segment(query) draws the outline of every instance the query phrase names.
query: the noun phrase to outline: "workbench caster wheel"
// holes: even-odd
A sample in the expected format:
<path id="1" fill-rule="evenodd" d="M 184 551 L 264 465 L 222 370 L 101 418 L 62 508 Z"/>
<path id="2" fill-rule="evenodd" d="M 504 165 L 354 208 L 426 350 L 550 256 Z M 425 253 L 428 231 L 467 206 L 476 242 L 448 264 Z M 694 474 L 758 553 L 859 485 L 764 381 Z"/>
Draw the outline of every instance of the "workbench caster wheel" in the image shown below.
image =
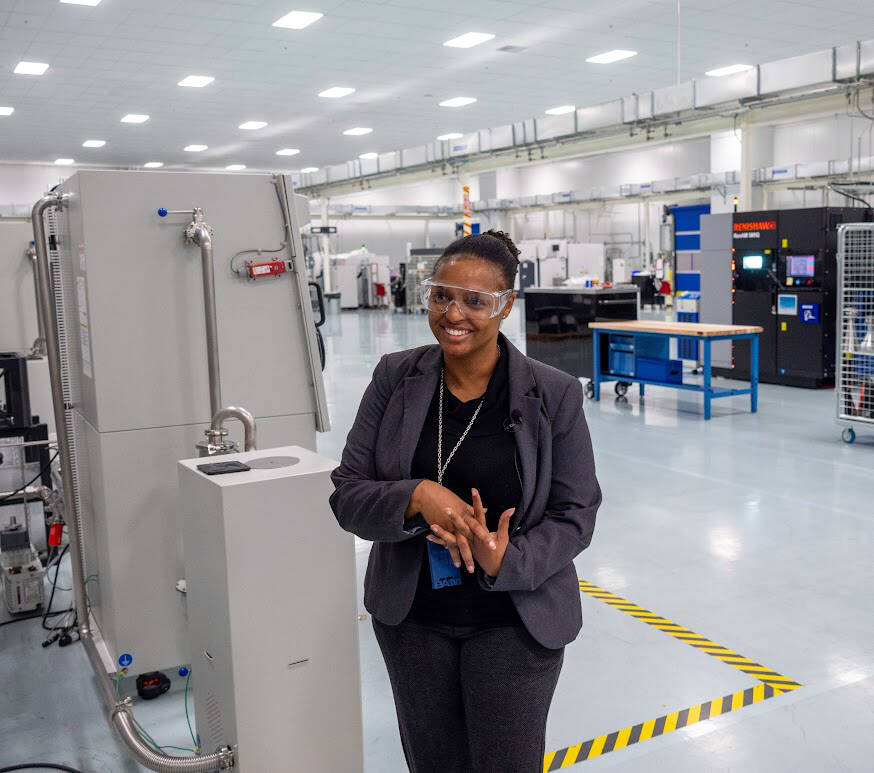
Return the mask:
<path id="1" fill-rule="evenodd" d="M 854 442 L 856 437 L 855 431 L 851 428 L 845 428 L 842 432 L 842 439 L 845 443 L 850 444 Z"/>
<path id="2" fill-rule="evenodd" d="M 628 390 L 629 384 L 625 382 L 618 381 L 615 385 L 614 389 L 617 396 L 621 397 L 625 396 Z"/>
<path id="3" fill-rule="evenodd" d="M 595 393 L 594 384 L 590 381 L 584 385 L 584 391 L 585 397 L 591 400 L 594 399 Z"/>

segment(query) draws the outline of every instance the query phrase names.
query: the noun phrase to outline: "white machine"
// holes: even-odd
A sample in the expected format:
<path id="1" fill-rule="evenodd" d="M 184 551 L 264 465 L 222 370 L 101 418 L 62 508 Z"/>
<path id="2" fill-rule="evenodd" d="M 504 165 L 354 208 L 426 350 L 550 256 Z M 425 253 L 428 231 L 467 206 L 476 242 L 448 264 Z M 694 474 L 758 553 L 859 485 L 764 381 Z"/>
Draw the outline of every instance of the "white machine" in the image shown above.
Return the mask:
<path id="1" fill-rule="evenodd" d="M 293 195 L 290 181 L 282 176 L 106 171 L 78 171 L 62 185 L 63 208 L 46 212 L 60 332 L 67 425 L 72 436 L 75 510 L 85 536 L 87 573 L 97 577 L 88 587 L 91 609 L 103 641 L 103 656 L 109 671 L 121 664 L 136 674 L 189 662 L 185 597 L 175 586 L 184 576 L 181 536 L 177 519 L 177 459 L 191 457 L 220 406 L 243 406 L 256 418 L 261 446 L 298 445 L 315 449 L 315 431 L 328 429 L 328 418 L 299 230 L 301 213 L 308 213 L 305 198 Z M 208 299 L 213 298 L 215 315 L 210 321 Z M 272 541 L 274 534 L 261 534 L 257 542 Z M 158 215 L 162 207 L 182 210 Z"/>
<path id="2" fill-rule="evenodd" d="M 361 269 L 360 259 L 351 256 L 340 259 L 339 255 L 335 267 L 335 277 L 337 281 L 337 288 L 340 293 L 340 303 L 341 309 L 357 309 L 359 305 L 359 273 Z"/>
<path id="3" fill-rule="evenodd" d="M 577 277 L 586 277 L 604 282 L 606 276 L 605 272 L 606 264 L 606 246 L 602 243 L 569 243 L 567 247 L 568 261 L 568 279 L 572 280 Z"/>
<path id="4" fill-rule="evenodd" d="M 337 463 L 296 446 L 217 457 L 222 461 L 240 461 L 252 470 L 218 475 L 206 475 L 197 468 L 214 459 L 191 459 L 179 462 L 179 511 L 184 538 L 197 733 L 206 752 L 229 744 L 235 747 L 239 773 L 297 770 L 313 773 L 362 773 L 363 757 L 354 538 L 339 528 L 327 502 L 333 487 L 328 474 Z"/>

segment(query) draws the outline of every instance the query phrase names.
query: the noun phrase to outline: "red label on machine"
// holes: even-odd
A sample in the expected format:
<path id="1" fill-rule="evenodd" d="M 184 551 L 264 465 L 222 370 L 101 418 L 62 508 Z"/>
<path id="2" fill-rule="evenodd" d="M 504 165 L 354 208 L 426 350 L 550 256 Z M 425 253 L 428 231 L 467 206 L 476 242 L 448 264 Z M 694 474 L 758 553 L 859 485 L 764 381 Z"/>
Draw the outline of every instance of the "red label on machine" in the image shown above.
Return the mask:
<path id="1" fill-rule="evenodd" d="M 733 229 L 735 233 L 739 232 L 776 230 L 776 221 L 752 221 L 751 222 L 733 223 Z"/>
<path id="2" fill-rule="evenodd" d="M 255 279 L 267 276 L 275 276 L 287 272 L 286 262 L 280 260 L 257 264 L 248 264 L 249 277 Z"/>

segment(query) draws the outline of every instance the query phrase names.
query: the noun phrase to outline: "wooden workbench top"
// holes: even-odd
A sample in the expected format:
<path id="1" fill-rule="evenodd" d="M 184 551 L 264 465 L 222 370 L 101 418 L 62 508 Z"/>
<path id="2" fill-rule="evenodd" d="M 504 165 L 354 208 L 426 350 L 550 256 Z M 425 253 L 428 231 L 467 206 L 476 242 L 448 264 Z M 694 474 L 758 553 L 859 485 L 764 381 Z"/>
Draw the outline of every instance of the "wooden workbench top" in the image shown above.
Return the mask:
<path id="1" fill-rule="evenodd" d="M 649 320 L 637 320 L 633 321 L 601 322 L 592 322 L 587 326 L 591 329 L 601 329 L 619 332 L 639 333 L 657 333 L 669 335 L 678 335 L 704 337 L 713 337 L 746 334 L 758 334 L 763 332 L 763 328 L 758 326 L 729 325 L 686 322 L 673 322 Z"/>

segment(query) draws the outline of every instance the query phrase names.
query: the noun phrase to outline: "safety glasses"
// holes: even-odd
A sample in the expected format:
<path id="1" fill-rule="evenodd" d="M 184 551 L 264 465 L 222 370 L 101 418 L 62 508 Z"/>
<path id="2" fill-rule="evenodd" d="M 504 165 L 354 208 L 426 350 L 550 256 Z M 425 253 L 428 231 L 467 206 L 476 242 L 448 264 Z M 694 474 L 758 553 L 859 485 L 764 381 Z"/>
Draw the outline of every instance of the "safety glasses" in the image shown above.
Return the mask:
<path id="1" fill-rule="evenodd" d="M 509 290 L 501 291 L 488 291 L 469 288 L 436 282 L 430 279 L 424 281 L 419 288 L 419 294 L 421 302 L 428 310 L 442 314 L 447 312 L 453 302 L 461 314 L 468 319 L 487 319 L 495 317 L 501 313 L 513 291 Z"/>

